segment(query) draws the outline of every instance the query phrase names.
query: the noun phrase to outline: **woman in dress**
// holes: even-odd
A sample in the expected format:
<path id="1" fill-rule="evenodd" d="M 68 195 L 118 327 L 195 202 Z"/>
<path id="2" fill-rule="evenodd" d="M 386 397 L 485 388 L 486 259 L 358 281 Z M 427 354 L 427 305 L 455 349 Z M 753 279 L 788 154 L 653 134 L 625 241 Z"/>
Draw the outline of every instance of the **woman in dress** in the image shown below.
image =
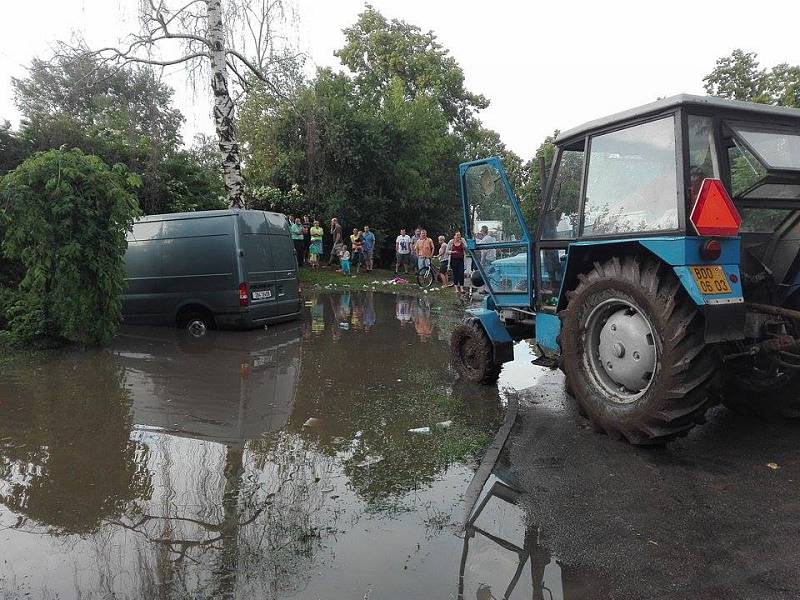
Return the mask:
<path id="1" fill-rule="evenodd" d="M 319 268 L 319 258 L 323 253 L 323 231 L 318 220 L 315 220 L 310 230 L 309 262 L 314 269 Z"/>
<path id="2" fill-rule="evenodd" d="M 453 283 L 456 288 L 456 292 L 460 297 L 464 292 L 464 271 L 465 243 L 461 236 L 460 231 L 456 231 L 453 239 L 449 244 L 449 265 L 453 275 Z"/>

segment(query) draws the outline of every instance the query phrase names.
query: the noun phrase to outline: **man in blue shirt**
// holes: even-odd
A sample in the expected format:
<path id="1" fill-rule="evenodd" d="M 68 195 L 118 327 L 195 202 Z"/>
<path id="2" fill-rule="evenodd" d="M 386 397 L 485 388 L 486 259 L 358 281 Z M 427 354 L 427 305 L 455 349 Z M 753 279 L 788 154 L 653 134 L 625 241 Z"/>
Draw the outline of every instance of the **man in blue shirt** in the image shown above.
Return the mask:
<path id="1" fill-rule="evenodd" d="M 373 268 L 373 255 L 375 244 L 375 236 L 370 230 L 370 226 L 366 225 L 364 227 L 364 232 L 362 236 L 363 242 L 363 249 L 367 272 L 371 272 Z"/>

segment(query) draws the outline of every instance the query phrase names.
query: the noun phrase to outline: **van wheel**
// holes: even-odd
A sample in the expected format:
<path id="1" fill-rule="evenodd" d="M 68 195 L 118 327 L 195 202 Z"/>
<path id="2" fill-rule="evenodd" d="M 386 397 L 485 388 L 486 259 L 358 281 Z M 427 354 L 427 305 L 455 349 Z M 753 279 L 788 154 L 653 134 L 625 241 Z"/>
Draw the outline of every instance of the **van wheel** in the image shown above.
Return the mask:
<path id="1" fill-rule="evenodd" d="M 184 329 L 189 336 L 196 339 L 202 338 L 207 334 L 208 330 L 213 328 L 214 324 L 213 319 L 209 313 L 201 311 L 191 311 L 182 316 L 179 320 L 180 327 Z"/>

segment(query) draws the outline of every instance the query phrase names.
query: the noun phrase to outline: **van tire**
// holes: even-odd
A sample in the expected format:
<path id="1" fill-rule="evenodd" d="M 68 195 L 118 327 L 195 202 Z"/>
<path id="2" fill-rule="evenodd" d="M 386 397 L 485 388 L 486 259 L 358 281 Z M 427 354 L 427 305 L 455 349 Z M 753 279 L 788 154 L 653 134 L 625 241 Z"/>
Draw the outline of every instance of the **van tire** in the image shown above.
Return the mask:
<path id="1" fill-rule="evenodd" d="M 589 272 L 581 275 L 576 289 L 568 293 L 568 306 L 561 314 L 562 326 L 561 338 L 566 376 L 581 410 L 586 413 L 595 429 L 637 445 L 653 445 L 662 444 L 682 435 L 701 421 L 710 403 L 709 390 L 719 371 L 713 349 L 704 342 L 702 316 L 672 271 L 652 257 L 624 256 L 601 263 L 596 262 Z M 603 346 L 595 348 L 597 330 L 608 340 L 617 334 L 606 333 L 607 326 L 613 331 L 637 331 L 634 321 L 646 323 L 652 339 L 649 345 L 654 346 L 653 365 L 648 384 L 637 392 L 620 385 L 617 395 L 611 392 L 609 382 L 618 385 L 604 366 Z M 638 361 L 637 347 L 620 337 L 614 349 Z M 619 359 L 618 367 L 631 365 Z M 586 344 L 593 344 L 587 353 Z"/>
<path id="2" fill-rule="evenodd" d="M 212 315 L 207 311 L 193 309 L 181 314 L 178 319 L 178 325 L 186 332 L 188 336 L 197 339 L 204 337 L 210 329 L 214 329 L 214 320 Z"/>

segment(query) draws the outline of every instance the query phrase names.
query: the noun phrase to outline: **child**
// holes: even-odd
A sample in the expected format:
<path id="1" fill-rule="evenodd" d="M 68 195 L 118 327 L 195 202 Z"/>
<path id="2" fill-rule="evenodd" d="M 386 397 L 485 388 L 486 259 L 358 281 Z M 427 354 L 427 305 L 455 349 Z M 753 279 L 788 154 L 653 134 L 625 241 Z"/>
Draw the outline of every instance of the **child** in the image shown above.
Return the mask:
<path id="1" fill-rule="evenodd" d="M 344 247 L 340 254 L 340 264 L 343 275 L 350 275 L 350 252 Z"/>

